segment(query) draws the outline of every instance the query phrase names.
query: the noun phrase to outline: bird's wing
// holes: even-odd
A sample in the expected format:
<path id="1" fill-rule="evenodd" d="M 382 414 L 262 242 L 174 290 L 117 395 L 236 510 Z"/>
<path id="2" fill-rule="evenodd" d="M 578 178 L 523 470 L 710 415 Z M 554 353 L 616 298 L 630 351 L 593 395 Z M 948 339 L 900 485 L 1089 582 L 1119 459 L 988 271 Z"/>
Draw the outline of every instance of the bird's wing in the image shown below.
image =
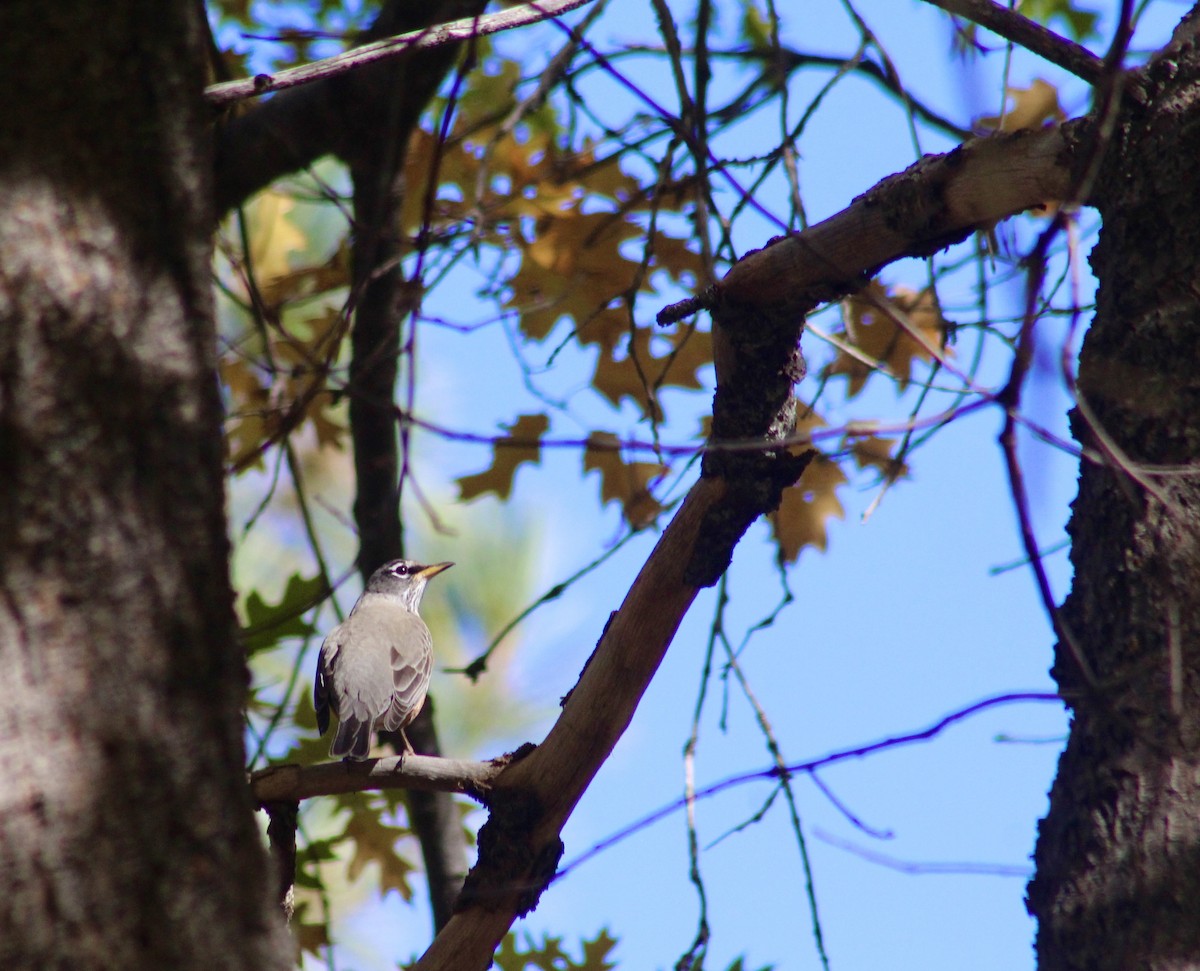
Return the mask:
<path id="1" fill-rule="evenodd" d="M 372 616 L 376 611 L 360 609 L 331 631 L 323 643 L 318 664 L 318 682 L 313 695 L 323 692 L 326 703 L 339 717 L 339 726 L 330 750 L 333 757 L 348 756 L 355 759 L 365 759 L 369 753 L 371 733 L 377 720 L 386 714 L 391 700 L 390 643 L 387 632 L 394 619 L 388 615 Z M 323 719 L 328 724 L 327 711 Z"/>
<path id="2" fill-rule="evenodd" d="M 393 627 L 390 657 L 391 667 L 391 702 L 384 720 L 384 727 L 391 732 L 401 729 L 415 718 L 424 703 L 428 688 L 432 667 L 431 635 L 425 623 L 414 613 L 406 613 Z"/>
<path id="3" fill-rule="evenodd" d="M 329 717 L 331 706 L 336 714 L 336 700 L 330 696 L 327 674 L 338 650 L 337 636 L 340 626 L 330 633 L 322 643 L 318 656 L 314 681 L 313 702 L 320 736 L 325 734 L 329 724 Z"/>

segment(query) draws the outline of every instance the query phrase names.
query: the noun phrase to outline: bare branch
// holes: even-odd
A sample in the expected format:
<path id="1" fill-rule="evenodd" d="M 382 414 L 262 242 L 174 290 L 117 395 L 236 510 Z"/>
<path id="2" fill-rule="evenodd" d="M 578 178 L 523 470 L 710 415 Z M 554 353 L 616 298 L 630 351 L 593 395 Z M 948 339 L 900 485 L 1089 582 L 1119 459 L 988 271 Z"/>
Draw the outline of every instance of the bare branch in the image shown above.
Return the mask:
<path id="1" fill-rule="evenodd" d="M 501 774 L 491 795 L 492 816 L 479 835 L 480 861 L 471 874 L 457 913 L 418 963 L 419 970 L 484 968 L 516 916 L 532 908 L 542 887 L 554 876 L 562 845 L 557 834 L 628 724 L 698 588 L 684 578 L 706 516 L 728 498 L 729 489 L 720 478 L 703 478 L 694 486 L 635 581 L 619 611 L 615 613 L 545 742 Z M 488 852 L 500 840 L 506 841 L 501 853 Z"/>
<path id="2" fill-rule="evenodd" d="M 255 77 L 211 85 L 205 89 L 205 99 L 213 107 L 224 107 L 237 101 L 340 75 L 357 68 L 399 55 L 407 51 L 433 48 L 454 42 L 491 34 L 547 20 L 584 5 L 592 0 L 536 0 L 521 7 L 480 17 L 463 19 L 398 35 L 353 49 L 332 57 L 272 74 L 260 74 Z"/>
<path id="3" fill-rule="evenodd" d="M 965 238 L 971 232 L 1012 215 L 1068 196 L 1072 184 L 1071 167 L 1079 138 L 1090 122 L 1084 118 L 1053 129 L 999 135 L 973 140 L 945 155 L 927 156 L 903 172 L 883 180 L 841 212 L 803 232 L 785 237 L 746 256 L 702 300 L 709 307 L 724 299 L 769 306 L 798 307 L 810 300 L 809 287 L 825 287 L 827 300 L 856 288 L 883 266 L 905 255 L 927 255 Z M 666 308 L 659 315 L 659 323 L 671 323 L 696 311 L 696 300 L 690 299 Z"/>
<path id="4" fill-rule="evenodd" d="M 380 789 L 399 788 L 464 794 L 480 800 L 506 763 L 504 759 L 482 762 L 416 755 L 407 755 L 357 762 L 331 762 L 308 766 L 292 764 L 274 765 L 255 772 L 249 777 L 252 796 L 260 804 L 293 801 L 324 795 Z"/>
<path id="5" fill-rule="evenodd" d="M 1016 44 L 1092 84 L 1096 83 L 1103 74 L 1102 60 L 1080 45 L 1061 36 L 1011 9 L 989 0 L 924 0 L 932 5 L 965 18 Z"/>
<path id="6" fill-rule="evenodd" d="M 805 367 L 796 347 L 806 311 L 832 293 L 857 286 L 863 273 L 903 254 L 933 252 L 966 235 L 974 226 L 1063 196 L 1070 185 L 1071 140 L 1062 129 L 979 140 L 948 155 L 925 160 L 879 186 L 838 217 L 745 258 L 708 295 L 713 312 L 717 394 L 714 405 L 713 440 L 759 437 L 756 453 L 708 452 L 702 473 L 610 623 L 544 743 L 497 778 L 488 802 L 493 812 L 479 836 L 480 860 L 467 882 L 456 913 L 418 964 L 419 969 L 483 968 L 515 917 L 530 910 L 555 872 L 562 847 L 558 833 L 623 732 L 698 589 L 720 577 L 740 536 L 755 518 L 778 502 L 779 491 L 797 478 L 808 457 L 779 446 L 794 429 L 794 384 Z"/>
<path id="7" fill-rule="evenodd" d="M 792 775 L 806 774 L 820 785 L 817 770 L 846 761 L 859 760 L 891 749 L 934 740 L 948 728 L 980 713 L 1011 704 L 1035 702 L 1064 703 L 1058 694 L 1043 692 L 1009 692 L 986 698 L 950 712 L 926 727 L 830 753 L 824 756 L 790 764 L 781 769 L 776 765 L 731 776 L 684 795 L 635 820 L 593 845 L 562 867 L 555 879 L 560 880 L 601 853 L 673 814 L 687 808 L 691 802 L 710 798 L 726 791 L 749 783 L 778 778 L 783 774 Z M 863 830 L 858 821 L 852 819 L 852 823 Z"/>
<path id="8" fill-rule="evenodd" d="M 399 126 L 415 124 L 458 54 L 454 46 L 410 54 L 405 63 L 405 83 L 397 91 L 392 71 L 386 63 L 281 93 L 243 112 L 233 112 L 215 128 L 214 195 L 219 216 L 281 176 L 300 170 L 331 153 L 351 164 L 377 137 L 377 104 L 393 105 Z M 486 0 L 441 0 L 435 5 L 415 5 L 398 0 L 388 0 L 363 40 L 367 42 L 403 31 L 419 32 L 430 24 L 456 17 L 474 17 L 486 7 Z"/>

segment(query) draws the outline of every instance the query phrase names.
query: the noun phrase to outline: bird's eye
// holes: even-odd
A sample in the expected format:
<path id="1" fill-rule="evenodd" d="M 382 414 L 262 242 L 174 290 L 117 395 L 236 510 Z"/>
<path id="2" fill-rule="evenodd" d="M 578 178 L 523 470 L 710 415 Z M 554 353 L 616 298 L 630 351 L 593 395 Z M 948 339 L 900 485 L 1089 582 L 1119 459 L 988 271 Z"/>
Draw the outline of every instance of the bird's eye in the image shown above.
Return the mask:
<path id="1" fill-rule="evenodd" d="M 402 563 L 396 565 L 393 569 L 393 573 L 399 576 L 407 576 L 409 572 L 409 568 L 407 564 Z"/>

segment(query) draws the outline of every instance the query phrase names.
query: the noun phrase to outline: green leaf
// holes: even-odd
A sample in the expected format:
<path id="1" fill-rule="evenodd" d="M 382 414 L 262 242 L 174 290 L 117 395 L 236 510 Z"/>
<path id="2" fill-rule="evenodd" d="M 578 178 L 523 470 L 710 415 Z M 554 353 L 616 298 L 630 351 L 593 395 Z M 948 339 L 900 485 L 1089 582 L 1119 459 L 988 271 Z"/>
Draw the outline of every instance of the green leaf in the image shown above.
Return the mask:
<path id="1" fill-rule="evenodd" d="M 299 852 L 299 862 L 295 875 L 295 882 L 297 886 L 313 889 L 319 889 L 325 884 L 318 871 L 318 864 L 324 862 L 336 859 L 334 848 L 341 838 L 315 840 L 306 844 Z"/>
<path id="2" fill-rule="evenodd" d="M 325 593 L 325 584 L 319 576 L 307 579 L 293 573 L 280 600 L 275 606 L 267 603 L 258 591 L 251 591 L 247 597 L 244 608 L 246 622 L 239 632 L 239 637 L 248 655 L 276 646 L 281 640 L 291 637 L 306 637 L 316 633 L 316 628 L 302 616 L 319 603 Z"/>
<path id="3" fill-rule="evenodd" d="M 1059 19 L 1065 23 L 1074 40 L 1081 42 L 1096 35 L 1096 27 L 1099 17 L 1097 13 L 1079 9 L 1072 0 L 1023 0 L 1019 11 L 1026 17 L 1048 26 L 1054 19 Z"/>
<path id="4" fill-rule="evenodd" d="M 355 849 L 349 865 L 348 874 L 351 880 L 357 880 L 367 865 L 373 863 L 378 864 L 380 888 L 383 893 L 395 889 L 405 901 L 411 901 L 413 892 L 409 880 L 409 875 L 418 868 L 407 859 L 396 852 L 395 845 L 401 839 L 412 835 L 407 828 L 393 826 L 382 822 L 376 813 L 367 810 L 351 816 L 345 832 L 346 837 L 353 841 Z"/>
<path id="5" fill-rule="evenodd" d="M 746 971 L 745 959 L 744 956 L 739 956 L 728 966 L 727 971 Z M 773 971 L 774 965 L 764 965 L 757 971 Z"/>
<path id="6" fill-rule="evenodd" d="M 508 933 L 494 957 L 495 964 L 503 971 L 527 971 L 531 968 L 537 971 L 610 971 L 617 966 L 606 959 L 618 942 L 605 930 L 601 930 L 595 939 L 582 941 L 582 957 L 580 962 L 576 962 L 562 949 L 562 937 L 543 936 L 541 945 L 535 945 L 531 935 L 524 934 L 524 946 L 518 948 L 516 933 Z"/>

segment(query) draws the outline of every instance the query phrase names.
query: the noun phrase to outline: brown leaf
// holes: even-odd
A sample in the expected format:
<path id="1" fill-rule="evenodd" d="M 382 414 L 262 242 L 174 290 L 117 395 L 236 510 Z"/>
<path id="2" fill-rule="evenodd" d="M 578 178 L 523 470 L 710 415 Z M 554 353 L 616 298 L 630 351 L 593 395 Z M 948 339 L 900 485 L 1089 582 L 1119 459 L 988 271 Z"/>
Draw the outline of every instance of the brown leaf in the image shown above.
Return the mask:
<path id="1" fill-rule="evenodd" d="M 805 545 L 824 551 L 827 545 L 826 520 L 831 517 L 844 518 L 844 510 L 836 495 L 836 489 L 848 481 L 836 462 L 818 451 L 794 486 L 784 489 L 779 508 L 769 515 L 781 562 L 794 562 Z M 810 408 L 797 414 L 793 435 L 794 441 L 789 450 L 799 452 L 811 449 L 811 433 L 827 423 L 818 413 Z"/>
<path id="2" fill-rule="evenodd" d="M 322 949 L 328 946 L 330 942 L 328 936 L 326 923 L 307 923 L 303 918 L 308 908 L 308 902 L 297 903 L 291 926 L 301 953 L 309 952 L 319 959 L 322 955 Z"/>
<path id="3" fill-rule="evenodd" d="M 675 283 L 684 282 L 685 274 L 690 276 L 693 286 L 703 280 L 703 265 L 700 255 L 689 247 L 689 241 L 667 236 L 660 232 L 655 234 L 651 242 L 652 261 L 651 268 L 666 270 Z"/>
<path id="4" fill-rule="evenodd" d="M 601 476 L 601 499 L 604 504 L 618 499 L 622 504 L 624 516 L 633 528 L 638 529 L 651 524 L 663 508 L 654 497 L 650 488 L 667 470 L 666 466 L 655 463 L 636 462 L 626 463 L 620 454 L 617 436 L 606 432 L 592 432 L 588 437 L 584 457 L 584 472 L 599 471 Z"/>
<path id="5" fill-rule="evenodd" d="M 578 325 L 576 332 L 576 339 L 581 344 L 598 344 L 610 357 L 622 338 L 629 334 L 629 313 L 624 309 L 613 307 L 603 309 L 590 315 L 587 319 Z"/>
<path id="6" fill-rule="evenodd" d="M 230 399 L 229 415 L 226 425 L 226 450 L 231 467 L 238 471 L 261 466 L 265 447 L 300 428 L 306 421 L 312 424 L 319 447 L 343 447 L 346 428 L 330 414 L 335 399 L 326 385 L 326 359 L 335 354 L 343 332 L 343 317 L 336 309 L 331 309 L 301 322 L 271 330 L 270 345 L 275 371 L 269 376 L 265 367 L 257 367 L 251 359 L 230 352 L 220 361 L 219 370 Z"/>
<path id="7" fill-rule="evenodd" d="M 263 467 L 260 452 L 267 433 L 264 411 L 268 403 L 268 394 L 255 367 L 245 358 L 228 355 L 219 363 L 219 375 L 229 392 L 230 402 L 226 423 L 225 444 L 227 460 L 235 467 Z"/>
<path id="8" fill-rule="evenodd" d="M 700 368 L 712 362 L 711 333 L 683 327 L 676 334 L 666 336 L 676 346 L 661 357 L 653 356 L 650 346 L 654 334 L 650 328 L 638 328 L 626 346 L 626 353 L 619 359 L 610 352 L 601 351 L 592 380 L 593 387 L 619 408 L 623 398 L 628 397 L 635 401 L 648 417 L 661 421 L 662 410 L 657 398 L 658 389 L 667 386 L 698 389 L 703 386 L 697 374 Z"/>
<path id="9" fill-rule="evenodd" d="M 585 321 L 596 311 L 605 307 L 632 284 L 638 264 L 622 255 L 620 249 L 623 243 L 640 235 L 640 228 L 611 213 L 584 213 L 577 206 L 566 212 L 543 215 L 536 223 L 534 240 L 522 244 L 522 264 L 509 283 L 511 293 L 505 304 L 521 311 L 521 332 L 534 339 L 544 339 L 561 317 L 567 316 L 578 322 Z"/>
<path id="10" fill-rule="evenodd" d="M 1056 88 L 1045 80 L 1037 77 L 1028 88 L 1006 87 L 1006 98 L 1011 99 L 1012 107 L 1001 116 L 982 116 L 976 122 L 977 129 L 984 131 L 998 131 L 1009 132 L 1021 130 L 1040 130 L 1047 122 L 1062 123 L 1067 118 L 1059 103 Z"/>
<path id="11" fill-rule="evenodd" d="M 934 356 L 926 345 L 943 350 L 947 324 L 942 316 L 933 291 L 927 288 L 919 292 L 900 285 L 888 292 L 876 280 L 843 302 L 844 340 L 862 353 L 860 357 L 880 365 L 895 377 L 902 391 L 910 380 L 914 360 L 931 361 Z M 844 350 L 840 350 L 837 356 L 827 369 L 827 376 L 844 375 L 849 379 L 848 396 L 852 397 L 860 393 L 867 379 L 876 368 Z M 902 323 L 920 335 L 924 342 L 914 339 Z"/>
<path id="12" fill-rule="evenodd" d="M 459 478 L 460 499 L 469 500 L 489 491 L 504 499 L 510 495 L 517 466 L 525 462 L 536 464 L 540 461 L 540 439 L 550 424 L 545 414 L 521 415 L 514 424 L 507 427 L 509 434 L 496 439 L 493 449 L 493 463 L 491 467 L 480 473 Z"/>
<path id="13" fill-rule="evenodd" d="M 892 455 L 892 450 L 896 443 L 891 440 L 880 438 L 872 435 L 851 439 L 850 450 L 860 470 L 870 466 L 876 468 L 889 482 L 908 475 L 908 467 L 905 462 L 896 460 Z"/>
<path id="14" fill-rule="evenodd" d="M 778 544 L 780 558 L 785 562 L 794 562 L 805 545 L 825 551 L 827 544 L 826 521 L 831 517 L 844 518 L 844 509 L 836 494 L 836 489 L 847 482 L 847 478 L 835 462 L 819 453 L 805 469 L 796 485 L 783 490 L 780 506 L 770 517 L 773 534 Z"/>

